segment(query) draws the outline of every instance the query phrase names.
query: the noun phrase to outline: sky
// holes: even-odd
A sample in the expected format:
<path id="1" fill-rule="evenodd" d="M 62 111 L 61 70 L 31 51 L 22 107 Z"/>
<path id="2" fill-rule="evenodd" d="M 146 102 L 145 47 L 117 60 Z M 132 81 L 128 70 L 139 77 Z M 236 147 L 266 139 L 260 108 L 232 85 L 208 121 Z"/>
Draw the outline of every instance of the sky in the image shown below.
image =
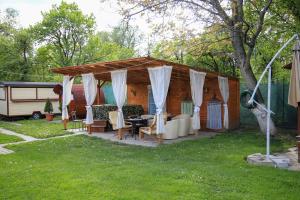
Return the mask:
<path id="1" fill-rule="evenodd" d="M 122 15 L 119 14 L 119 7 L 116 0 L 107 0 L 103 3 L 102 0 L 63 0 L 69 3 L 75 2 L 77 4 L 84 14 L 90 14 L 92 13 L 95 17 L 97 26 L 96 31 L 110 31 L 114 27 L 118 25 L 122 19 Z M 7 8 L 12 8 L 16 9 L 19 13 L 18 22 L 21 27 L 27 27 L 36 23 L 42 20 L 42 16 L 41 12 L 44 12 L 50 10 L 53 4 L 59 5 L 62 0 L 0 0 L 0 10 L 4 10 Z M 152 29 L 153 25 L 147 23 L 146 15 L 141 17 L 140 15 L 134 19 L 131 24 L 139 27 L 139 32 L 143 35 L 143 39 L 144 40 L 140 41 L 138 49 L 145 53 L 147 50 L 148 43 L 152 45 L 159 41 L 164 40 L 172 39 L 173 34 L 167 31 L 160 33 L 153 33 Z M 176 26 L 181 27 L 178 29 L 187 30 L 186 24 L 180 24 L 176 13 L 184 13 L 184 11 L 175 9 L 175 15 L 168 17 L 175 22 Z M 192 29 L 196 29 L 199 33 L 203 27 L 203 23 L 193 25 Z M 155 17 L 155 20 L 152 20 L 152 22 L 157 23 L 163 22 L 160 17 Z M 185 16 L 189 16 L 189 13 L 185 13 Z"/>
<path id="2" fill-rule="evenodd" d="M 110 30 L 114 26 L 118 24 L 123 17 L 118 13 L 118 8 L 114 1 L 107 2 L 103 3 L 99 0 L 63 0 L 69 3 L 76 2 L 84 14 L 88 14 L 93 13 L 96 18 L 97 26 L 97 30 L 101 31 L 106 30 Z M 27 27 L 36 23 L 42 19 L 41 11 L 46 11 L 50 9 L 53 4 L 60 4 L 61 0 L 0 0 L 1 9 L 12 8 L 18 10 L 19 14 L 19 24 L 23 27 Z"/>

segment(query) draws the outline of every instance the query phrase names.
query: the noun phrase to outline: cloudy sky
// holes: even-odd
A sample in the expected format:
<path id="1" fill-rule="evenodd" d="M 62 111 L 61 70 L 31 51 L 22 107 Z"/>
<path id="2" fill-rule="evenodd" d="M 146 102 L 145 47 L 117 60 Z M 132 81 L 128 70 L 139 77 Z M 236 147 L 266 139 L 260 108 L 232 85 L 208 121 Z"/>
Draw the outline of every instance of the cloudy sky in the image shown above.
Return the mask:
<path id="1" fill-rule="evenodd" d="M 50 9 L 52 4 L 60 4 L 61 0 L 0 0 L 1 9 L 9 8 L 13 8 L 19 11 L 19 22 L 21 26 L 26 27 L 35 23 L 42 19 L 41 11 L 46 11 Z M 64 0 L 67 2 L 76 2 L 84 13 L 87 14 L 93 13 L 96 18 L 97 24 L 97 30 L 109 30 L 112 26 L 116 26 L 122 17 L 118 13 L 118 8 L 116 4 L 108 2 L 102 3 L 98 0 Z"/>
<path id="2" fill-rule="evenodd" d="M 63 0 L 69 3 L 75 2 L 83 12 L 85 14 L 94 14 L 95 18 L 96 18 L 97 28 L 98 31 L 109 31 L 121 21 L 122 17 L 119 13 L 119 9 L 120 9 L 116 3 L 116 0 L 108 0 L 103 3 L 101 0 Z M 41 12 L 50 10 L 52 5 L 55 4 L 59 5 L 62 0 L 0 0 L 0 10 L 3 10 L 7 8 L 13 8 L 18 10 L 19 14 L 18 21 L 20 26 L 27 27 L 36 23 L 42 20 Z M 171 39 L 175 36 L 172 34 L 176 32 L 170 30 L 159 33 L 152 31 L 153 23 L 157 23 L 162 22 L 162 18 L 158 17 L 152 20 L 152 24 L 148 24 L 146 19 L 146 15 L 143 17 L 139 15 L 135 19 L 131 24 L 138 27 L 140 32 L 143 36 L 143 40 L 139 44 L 139 48 L 143 51 L 147 48 L 148 44 L 153 44 L 159 41 Z M 185 14 L 185 20 L 191 14 L 187 13 L 179 9 L 176 9 L 174 15 L 167 17 L 174 21 L 177 27 L 176 30 L 187 30 L 188 25 L 180 23 L 179 17 L 175 14 Z M 200 22 L 200 24 L 192 25 L 191 29 L 189 29 L 188 33 L 193 33 L 189 30 L 196 28 L 197 32 L 201 31 L 203 26 Z"/>

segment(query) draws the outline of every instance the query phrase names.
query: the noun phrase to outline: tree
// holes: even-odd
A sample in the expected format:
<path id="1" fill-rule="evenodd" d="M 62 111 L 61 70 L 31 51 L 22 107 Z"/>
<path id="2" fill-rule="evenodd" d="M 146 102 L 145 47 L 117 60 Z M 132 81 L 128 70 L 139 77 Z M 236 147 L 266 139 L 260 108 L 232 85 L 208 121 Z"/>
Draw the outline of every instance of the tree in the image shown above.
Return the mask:
<path id="1" fill-rule="evenodd" d="M 135 49 L 142 36 L 139 34 L 138 33 L 138 28 L 136 27 L 131 26 L 125 23 L 120 23 L 118 26 L 114 27 L 110 36 L 112 41 L 118 44 L 122 47 L 124 47 L 130 49 Z"/>
<path id="2" fill-rule="evenodd" d="M 87 42 L 90 35 L 93 34 L 95 27 L 95 20 L 93 15 L 84 15 L 79 8 L 77 4 L 73 3 L 69 4 L 62 1 L 59 6 L 53 5 L 51 10 L 47 12 L 42 12 L 43 20 L 34 27 L 36 35 L 41 44 L 45 43 L 53 45 L 55 47 L 54 50 L 57 55 L 55 62 L 60 66 L 77 65 L 82 63 L 82 48 Z"/>
<path id="3" fill-rule="evenodd" d="M 16 21 L 16 17 L 18 16 L 18 12 L 13 9 L 5 9 L 5 15 L 0 17 L 0 47 L 1 75 L 2 80 L 19 80 L 26 81 L 30 80 L 29 72 L 31 67 L 31 59 L 33 55 L 33 43 L 31 29 L 17 28 Z"/>
<path id="4" fill-rule="evenodd" d="M 170 15 L 170 11 L 177 8 L 184 9 L 186 13 L 190 13 L 191 17 L 191 22 L 204 21 L 208 24 L 212 24 L 219 23 L 226 29 L 229 34 L 235 60 L 242 76 L 246 83 L 247 87 L 251 90 L 255 88 L 257 81 L 256 77 L 253 72 L 251 61 L 251 59 L 259 37 L 262 31 L 266 31 L 264 28 L 264 24 L 267 12 L 268 12 L 273 1 L 271 0 L 252 1 L 234 0 L 227 1 L 215 0 L 166 0 L 162 1 L 158 0 L 127 0 L 126 3 L 131 3 L 132 7 L 127 10 L 128 6 L 124 6 L 123 12 L 126 19 L 130 19 L 132 16 L 149 11 L 163 15 Z M 253 108 L 253 112 L 257 118 L 261 128 L 264 132 L 266 128 L 266 118 L 262 118 L 264 111 Z M 258 100 L 261 104 L 265 103 L 259 90 L 258 92 Z M 275 128 L 272 122 L 272 126 L 271 130 L 275 133 Z"/>
<path id="5" fill-rule="evenodd" d="M 212 26 L 205 29 L 203 33 L 196 37 L 190 39 L 183 37 L 176 38 L 170 41 L 162 41 L 157 44 L 152 54 L 156 57 L 173 61 L 186 64 L 195 67 L 200 67 L 212 71 L 218 72 L 229 75 L 234 76 L 238 76 L 234 59 L 233 52 L 228 35 L 223 29 L 222 27 L 217 24 Z"/>
<path id="6" fill-rule="evenodd" d="M 108 61 L 122 59 L 129 58 L 133 56 L 135 52 L 133 48 L 129 48 L 120 46 L 120 44 L 110 40 L 111 34 L 113 33 L 106 32 L 102 32 L 91 36 L 90 37 L 86 45 L 82 48 L 82 52 L 84 52 L 82 57 L 83 61 L 83 63 L 90 63 L 102 61 Z"/>
<path id="7" fill-rule="evenodd" d="M 31 62 L 33 54 L 33 44 L 31 31 L 27 29 L 21 29 L 17 31 L 14 36 L 15 47 L 19 56 L 19 65 L 20 69 L 19 71 L 21 76 L 20 79 L 22 81 L 27 81 L 31 79 L 29 77 L 30 69 L 32 66 L 32 62 Z"/>

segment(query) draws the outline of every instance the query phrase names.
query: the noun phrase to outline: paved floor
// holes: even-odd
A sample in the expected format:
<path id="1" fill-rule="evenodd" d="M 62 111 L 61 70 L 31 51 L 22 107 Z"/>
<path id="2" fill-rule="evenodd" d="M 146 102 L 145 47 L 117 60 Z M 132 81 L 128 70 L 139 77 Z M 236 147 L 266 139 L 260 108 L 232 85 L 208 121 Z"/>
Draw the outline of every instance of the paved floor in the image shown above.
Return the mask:
<path id="1" fill-rule="evenodd" d="M 298 163 L 298 152 L 297 147 L 295 147 L 288 149 L 288 152 L 284 153 L 276 154 L 280 156 L 284 156 L 288 158 L 289 158 L 290 162 L 289 170 L 300 171 L 300 163 Z"/>
<path id="2" fill-rule="evenodd" d="M 116 142 L 123 144 L 133 145 L 149 147 L 156 147 L 159 145 L 158 144 L 153 137 L 146 135 L 144 140 L 139 140 L 138 135 L 136 138 L 129 136 L 122 140 L 120 140 L 116 137 L 116 133 L 114 132 L 110 132 L 86 134 L 86 132 L 84 132 L 85 134 L 91 137 L 96 137 L 111 141 Z M 170 140 L 165 140 L 164 139 L 163 144 L 170 144 L 179 142 L 187 140 L 193 140 L 208 137 L 212 137 L 221 133 L 213 132 L 200 132 L 196 135 L 189 135 L 185 137 L 180 137 L 176 139 Z"/>

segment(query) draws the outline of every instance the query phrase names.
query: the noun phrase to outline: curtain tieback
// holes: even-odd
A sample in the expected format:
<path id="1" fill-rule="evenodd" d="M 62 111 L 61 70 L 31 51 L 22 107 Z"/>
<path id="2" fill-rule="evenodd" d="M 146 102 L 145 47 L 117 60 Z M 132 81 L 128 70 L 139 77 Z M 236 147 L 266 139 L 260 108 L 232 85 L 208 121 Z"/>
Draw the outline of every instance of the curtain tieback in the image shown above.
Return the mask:
<path id="1" fill-rule="evenodd" d="M 200 112 L 200 107 L 199 106 L 195 106 L 194 109 L 195 114 L 196 113 Z"/>
<path id="2" fill-rule="evenodd" d="M 117 112 L 118 112 L 122 113 L 122 111 L 123 113 L 122 108 L 118 108 Z"/>
<path id="3" fill-rule="evenodd" d="M 92 106 L 91 105 L 87 105 L 85 106 L 87 110 L 90 109 L 92 109 Z"/>
<path id="4" fill-rule="evenodd" d="M 161 108 L 157 108 L 156 111 L 156 112 L 159 116 L 160 113 L 161 115 L 163 110 Z"/>
<path id="5" fill-rule="evenodd" d="M 225 108 L 228 108 L 228 104 L 223 104 L 224 109 Z"/>

